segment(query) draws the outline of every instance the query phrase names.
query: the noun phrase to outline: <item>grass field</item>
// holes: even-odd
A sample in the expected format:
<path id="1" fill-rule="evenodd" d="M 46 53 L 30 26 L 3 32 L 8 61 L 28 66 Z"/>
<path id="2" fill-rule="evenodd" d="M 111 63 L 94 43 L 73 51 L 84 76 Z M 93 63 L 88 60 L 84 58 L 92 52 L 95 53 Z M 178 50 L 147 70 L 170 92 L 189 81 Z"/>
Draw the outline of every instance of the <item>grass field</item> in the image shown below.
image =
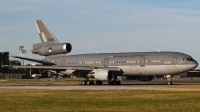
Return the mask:
<path id="1" fill-rule="evenodd" d="M 130 111 L 139 112 L 143 111 L 162 112 L 166 111 L 167 112 L 178 112 L 182 111 L 189 112 L 195 112 L 200 111 L 200 89 L 183 89 L 177 90 L 173 89 L 163 90 L 126 90 L 98 91 L 64 91 L 42 90 L 4 90 L 0 90 L 0 112 L 37 112 L 35 111 L 43 112 L 48 112 L 53 111 L 51 112 L 78 111 L 121 111 L 125 112 Z"/>
<path id="2" fill-rule="evenodd" d="M 72 79 L 74 78 L 59 79 L 55 79 L 45 78 L 43 79 L 4 79 L 0 80 L 0 86 L 55 86 L 59 85 L 60 86 L 75 85 L 79 85 L 82 80 L 84 80 L 84 78 L 80 78 Z"/>

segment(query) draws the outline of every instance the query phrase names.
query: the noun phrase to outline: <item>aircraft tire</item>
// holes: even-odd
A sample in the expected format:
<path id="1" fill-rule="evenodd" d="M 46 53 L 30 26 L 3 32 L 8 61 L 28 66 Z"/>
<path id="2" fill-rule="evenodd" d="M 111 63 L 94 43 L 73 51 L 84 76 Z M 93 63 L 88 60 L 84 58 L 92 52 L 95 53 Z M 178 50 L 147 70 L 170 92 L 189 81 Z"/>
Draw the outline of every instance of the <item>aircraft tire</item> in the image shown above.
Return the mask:
<path id="1" fill-rule="evenodd" d="M 85 81 L 86 84 L 84 85 L 90 85 L 92 83 L 88 80 Z"/>
<path id="2" fill-rule="evenodd" d="M 94 85 L 94 81 L 90 81 L 90 85 Z"/>
<path id="3" fill-rule="evenodd" d="M 118 85 L 121 85 L 121 82 L 120 81 L 116 81 L 117 86 Z"/>
<path id="4" fill-rule="evenodd" d="M 172 82 L 170 81 L 168 81 L 168 85 L 172 85 Z"/>
<path id="5" fill-rule="evenodd" d="M 113 81 L 112 83 L 113 85 L 117 85 L 117 81 Z"/>
<path id="6" fill-rule="evenodd" d="M 81 83 L 82 85 L 86 85 L 86 81 L 84 79 Z"/>
<path id="7" fill-rule="evenodd" d="M 102 85 L 102 81 L 96 81 L 96 85 Z"/>
<path id="8" fill-rule="evenodd" d="M 113 81 L 108 81 L 108 85 L 113 85 L 114 84 Z"/>

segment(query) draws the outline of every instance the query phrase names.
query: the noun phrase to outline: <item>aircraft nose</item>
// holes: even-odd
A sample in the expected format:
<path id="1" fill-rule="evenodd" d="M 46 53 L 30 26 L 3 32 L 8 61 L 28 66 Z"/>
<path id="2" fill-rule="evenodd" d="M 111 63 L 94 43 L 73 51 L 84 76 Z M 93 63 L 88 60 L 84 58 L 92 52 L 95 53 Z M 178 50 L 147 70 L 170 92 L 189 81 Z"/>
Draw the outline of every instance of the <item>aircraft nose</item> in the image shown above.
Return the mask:
<path id="1" fill-rule="evenodd" d="M 190 60 L 189 66 L 187 68 L 188 71 L 191 70 L 195 69 L 198 65 L 198 62 L 195 60 L 191 61 Z"/>
<path id="2" fill-rule="evenodd" d="M 192 65 L 192 69 L 194 69 L 198 66 L 198 62 L 195 60 L 194 60 L 191 65 Z"/>
<path id="3" fill-rule="evenodd" d="M 195 69 L 198 65 L 198 62 L 195 60 L 195 65 L 194 63 L 195 67 L 194 67 Z"/>

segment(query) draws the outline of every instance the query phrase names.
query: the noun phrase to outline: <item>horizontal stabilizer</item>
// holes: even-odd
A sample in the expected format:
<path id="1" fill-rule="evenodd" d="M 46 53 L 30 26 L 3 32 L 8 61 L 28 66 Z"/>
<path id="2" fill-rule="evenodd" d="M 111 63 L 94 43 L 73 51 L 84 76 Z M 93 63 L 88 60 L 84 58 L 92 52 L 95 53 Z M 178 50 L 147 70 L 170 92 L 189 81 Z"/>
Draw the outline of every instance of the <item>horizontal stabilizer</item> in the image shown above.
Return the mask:
<path id="1" fill-rule="evenodd" d="M 30 61 L 40 63 L 46 65 L 57 65 L 53 62 L 42 60 L 36 59 L 23 57 L 17 56 L 9 56 L 11 57 L 21 59 Z"/>

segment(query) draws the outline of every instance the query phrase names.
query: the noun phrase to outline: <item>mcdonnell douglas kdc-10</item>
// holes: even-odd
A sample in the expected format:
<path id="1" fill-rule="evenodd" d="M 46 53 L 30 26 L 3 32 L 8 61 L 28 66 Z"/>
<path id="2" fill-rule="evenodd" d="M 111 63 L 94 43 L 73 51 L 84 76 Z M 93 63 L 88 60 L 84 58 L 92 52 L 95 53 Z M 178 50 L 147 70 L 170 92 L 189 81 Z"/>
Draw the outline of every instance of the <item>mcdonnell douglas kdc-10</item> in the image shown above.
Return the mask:
<path id="1" fill-rule="evenodd" d="M 15 68 L 31 68 L 47 70 L 52 71 L 58 74 L 61 74 L 73 76 L 82 76 L 86 79 L 80 83 L 90 85 L 94 84 L 101 85 L 103 81 L 108 81 L 108 84 L 121 84 L 121 82 L 117 80 L 117 76 L 134 76 L 135 79 L 142 81 L 151 81 L 154 76 L 167 75 L 174 75 L 182 73 L 193 69 L 197 67 L 198 63 L 190 56 L 186 54 L 177 52 L 137 52 L 115 53 L 100 53 L 90 54 L 68 55 L 67 56 L 64 54 L 71 52 L 73 46 L 69 43 L 59 43 L 55 37 L 43 22 L 42 20 L 36 20 L 35 22 L 41 41 L 41 43 L 34 44 L 33 47 L 32 53 L 41 55 L 46 57 L 41 60 L 23 57 L 15 56 L 11 57 L 32 61 L 37 62 L 42 64 L 42 66 L 12 66 Z M 88 79 L 92 75 L 96 80 L 95 82 Z M 173 84 L 169 79 L 168 84 Z"/>

